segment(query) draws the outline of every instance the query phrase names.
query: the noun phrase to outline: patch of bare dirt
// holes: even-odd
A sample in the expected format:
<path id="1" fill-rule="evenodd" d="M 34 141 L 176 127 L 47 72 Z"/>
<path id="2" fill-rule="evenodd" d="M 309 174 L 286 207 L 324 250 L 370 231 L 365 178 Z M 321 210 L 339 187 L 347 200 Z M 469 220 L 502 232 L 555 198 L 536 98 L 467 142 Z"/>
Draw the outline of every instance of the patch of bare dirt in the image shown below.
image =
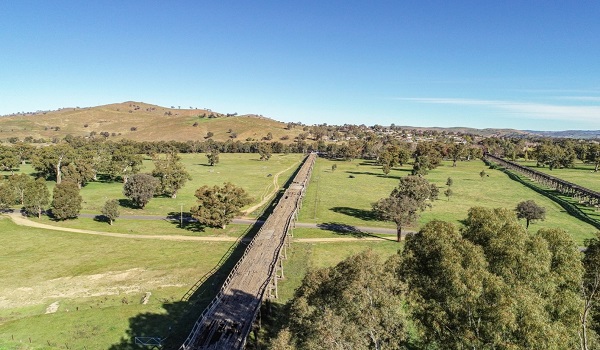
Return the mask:
<path id="1" fill-rule="evenodd" d="M 63 277 L 45 281 L 36 285 L 24 286 L 13 289 L 4 289 L 0 286 L 0 307 L 5 309 L 46 303 L 53 300 L 58 310 L 58 299 L 68 299 L 115 295 L 137 293 L 162 287 L 178 287 L 185 286 L 165 271 L 149 271 L 138 268 L 122 271 L 112 271 L 104 273 L 69 277 Z M 46 311 L 51 310 L 50 305 Z"/>

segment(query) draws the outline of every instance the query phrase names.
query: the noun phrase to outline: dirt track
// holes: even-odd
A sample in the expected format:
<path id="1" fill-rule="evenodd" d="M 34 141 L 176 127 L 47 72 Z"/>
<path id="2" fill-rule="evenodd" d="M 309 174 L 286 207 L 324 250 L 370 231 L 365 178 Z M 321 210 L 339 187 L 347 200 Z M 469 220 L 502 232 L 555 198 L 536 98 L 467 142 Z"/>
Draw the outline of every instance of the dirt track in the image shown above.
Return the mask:
<path id="1" fill-rule="evenodd" d="M 61 227 L 40 223 L 28 219 L 17 212 L 5 214 L 11 218 L 17 225 L 58 231 L 78 233 L 129 239 L 149 239 L 175 241 L 201 241 L 224 242 L 233 242 L 238 239 L 234 237 L 205 237 L 174 235 L 152 235 L 130 234 L 105 232 Z M 339 238 L 294 238 L 295 242 L 315 243 L 318 242 L 341 242 L 364 241 L 372 241 L 381 240 L 381 238 L 369 237 L 362 238 L 354 237 L 341 237 Z"/>

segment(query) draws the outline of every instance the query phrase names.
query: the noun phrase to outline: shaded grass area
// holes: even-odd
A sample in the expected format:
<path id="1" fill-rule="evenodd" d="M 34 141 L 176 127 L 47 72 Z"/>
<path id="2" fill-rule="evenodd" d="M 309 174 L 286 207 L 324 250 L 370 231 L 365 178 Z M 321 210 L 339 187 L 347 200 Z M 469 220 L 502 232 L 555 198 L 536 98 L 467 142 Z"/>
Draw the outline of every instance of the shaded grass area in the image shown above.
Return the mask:
<path id="1" fill-rule="evenodd" d="M 459 226 L 466 217 L 469 209 L 476 206 L 495 208 L 515 208 L 520 201 L 532 199 L 547 209 L 546 220 L 533 223 L 529 230 L 557 227 L 567 230 L 578 244 L 582 244 L 585 239 L 595 237 L 597 231 L 595 227 L 571 215 L 561 206 L 543 195 L 520 183 L 514 181 L 501 171 L 490 169 L 480 160 L 457 162 L 457 167 L 452 167 L 452 161 L 445 161 L 437 168 L 431 171 L 425 178 L 437 185 L 440 191 L 440 199 L 432 203 L 432 208 L 422 213 L 417 225 L 408 229 L 416 230 L 425 223 L 435 219 L 452 222 Z M 387 196 L 398 183 L 398 178 L 410 174 L 410 164 L 394 170 L 386 177 L 378 166 L 374 162 L 357 160 L 353 162 L 335 161 L 318 158 L 303 204 L 299 221 L 321 223 L 341 223 L 354 226 L 395 227 L 393 223 L 377 221 L 371 212 L 371 204 L 379 199 Z M 452 194 L 449 201 L 443 194 L 448 176 L 453 179 Z M 479 174 L 484 169 L 488 176 L 481 178 Z M 338 165 L 335 171 L 330 170 L 333 164 Z"/>
<path id="2" fill-rule="evenodd" d="M 201 276 L 212 269 L 231 246 L 231 242 L 180 242 L 124 239 L 51 231 L 17 226 L 7 219 L 0 219 L 0 244 L 7 248 L 0 257 L 0 297 L 0 349 L 51 349 L 62 348 L 81 349 L 107 349 L 123 340 L 131 343 L 131 329 L 156 336 L 164 336 L 183 314 L 186 305 L 178 301 Z M 61 303 L 56 313 L 45 314 L 46 308 L 55 301 Z M 141 301 L 147 291 L 153 293 L 145 306 Z M 132 320 L 139 323 L 139 328 L 132 328 Z"/>

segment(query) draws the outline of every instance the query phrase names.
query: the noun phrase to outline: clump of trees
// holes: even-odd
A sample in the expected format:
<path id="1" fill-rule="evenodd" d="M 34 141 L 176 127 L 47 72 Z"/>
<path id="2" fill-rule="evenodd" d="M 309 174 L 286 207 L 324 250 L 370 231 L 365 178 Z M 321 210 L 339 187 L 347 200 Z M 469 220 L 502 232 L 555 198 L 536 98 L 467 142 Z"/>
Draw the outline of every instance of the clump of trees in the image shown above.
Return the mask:
<path id="1" fill-rule="evenodd" d="M 134 175 L 124 184 L 123 193 L 127 198 L 129 198 L 133 205 L 141 209 L 143 209 L 146 205 L 153 197 L 159 182 L 156 178 L 148 174 L 139 173 Z"/>
<path id="2" fill-rule="evenodd" d="M 157 193 L 167 195 L 172 198 L 176 198 L 178 192 L 191 177 L 181 162 L 181 158 L 174 149 L 173 151 L 163 156 L 157 155 L 153 158 L 155 168 L 152 172 L 152 175 L 159 180 L 159 184 L 157 188 Z"/>
<path id="3" fill-rule="evenodd" d="M 234 216 L 239 215 L 241 207 L 251 203 L 252 201 L 244 189 L 226 181 L 222 186 L 209 186 L 205 185 L 196 190 L 195 196 L 197 200 L 198 205 L 191 208 L 190 211 L 193 217 L 197 219 L 200 224 L 211 227 L 225 228 L 228 223 L 230 223 Z"/>
<path id="4" fill-rule="evenodd" d="M 287 318 L 282 321 L 281 330 L 271 343 L 272 349 L 329 349 L 334 348 L 371 349 L 556 349 L 591 349 L 598 345 L 596 334 L 600 327 L 597 319 L 593 317 L 598 310 L 600 279 L 600 239 L 588 241 L 583 261 L 576 245 L 565 231 L 558 229 L 542 229 L 532 235 L 520 224 L 513 210 L 481 208 L 470 209 L 461 231 L 451 223 L 440 221 L 429 222 L 418 233 L 408 235 L 404 249 L 383 262 L 372 252 L 365 252 L 345 260 L 336 266 L 309 272 L 286 307 Z"/>
<path id="5" fill-rule="evenodd" d="M 294 299 L 288 306 L 289 324 L 271 344 L 271 349 L 402 349 L 408 335 L 407 319 L 403 308 L 402 289 L 395 276 L 396 258 L 384 263 L 373 251 L 366 251 L 343 261 L 336 266 L 330 268 L 311 271 L 304 277 L 302 285 L 296 290 Z"/>
<path id="6" fill-rule="evenodd" d="M 24 207 L 26 215 L 36 216 L 40 218 L 43 211 L 50 202 L 50 192 L 48 189 L 45 179 L 39 178 L 27 184 L 24 191 L 23 202 Z"/>
<path id="7" fill-rule="evenodd" d="M 55 186 L 53 191 L 52 210 L 52 216 L 58 220 L 63 220 L 77 218 L 82 207 L 82 198 L 80 194 L 78 185 L 72 182 L 64 181 Z"/>

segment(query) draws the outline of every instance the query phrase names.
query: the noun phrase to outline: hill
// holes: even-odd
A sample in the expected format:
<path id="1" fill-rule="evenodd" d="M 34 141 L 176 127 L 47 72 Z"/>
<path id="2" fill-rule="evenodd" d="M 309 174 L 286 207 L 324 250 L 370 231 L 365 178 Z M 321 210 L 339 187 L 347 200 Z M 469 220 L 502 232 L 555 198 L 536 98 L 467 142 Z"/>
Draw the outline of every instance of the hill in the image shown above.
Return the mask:
<path id="1" fill-rule="evenodd" d="M 15 136 L 22 140 L 27 138 L 51 140 L 56 137 L 61 138 L 69 134 L 73 136 L 88 136 L 92 134 L 107 133 L 111 139 L 127 138 L 138 141 L 203 140 L 209 131 L 214 134 L 213 140 L 224 141 L 231 138 L 244 141 L 250 139 L 260 140 L 271 132 L 275 141 L 286 135 L 291 141 L 302 129 L 287 130 L 284 123 L 260 116 L 250 115 L 223 114 L 204 109 L 189 109 L 169 108 L 138 102 L 125 102 L 94 107 L 74 108 L 64 108 L 59 110 L 20 114 L 0 117 L 0 139 L 5 140 Z"/>
<path id="2" fill-rule="evenodd" d="M 577 130 L 555 131 L 528 131 L 527 132 L 537 135 L 547 137 L 565 138 L 584 139 L 600 139 L 600 130 Z"/>

